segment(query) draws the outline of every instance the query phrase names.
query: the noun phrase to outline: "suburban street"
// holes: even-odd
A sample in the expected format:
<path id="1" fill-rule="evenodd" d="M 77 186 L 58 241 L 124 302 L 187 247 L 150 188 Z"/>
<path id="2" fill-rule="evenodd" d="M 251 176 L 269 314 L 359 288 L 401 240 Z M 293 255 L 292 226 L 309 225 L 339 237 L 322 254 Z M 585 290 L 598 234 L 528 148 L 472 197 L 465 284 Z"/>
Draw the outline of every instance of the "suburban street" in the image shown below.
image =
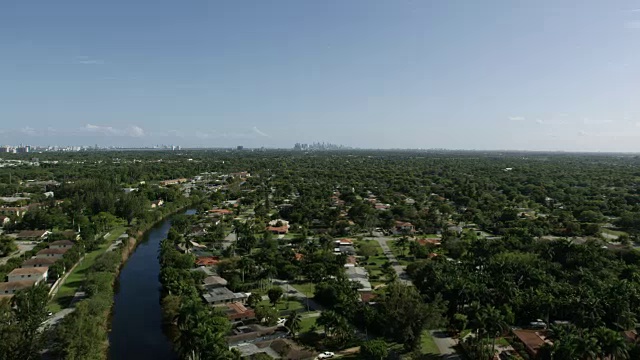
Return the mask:
<path id="1" fill-rule="evenodd" d="M 387 258 L 396 272 L 400 281 L 405 284 L 411 284 L 413 283 L 409 280 L 405 270 L 405 266 L 400 265 L 400 264 L 391 250 L 388 245 L 386 241 L 396 241 L 396 239 L 392 237 L 385 236 L 379 232 L 373 232 L 374 238 L 378 243 L 382 249 L 384 254 Z"/>
<path id="2" fill-rule="evenodd" d="M 7 261 L 13 258 L 20 256 L 26 252 L 31 250 L 35 247 L 35 243 L 34 243 L 30 241 L 26 242 L 22 241 L 16 241 L 16 244 L 19 250 L 10 255 L 2 258 L 0 258 L 0 265 L 3 265 L 7 263 Z"/>

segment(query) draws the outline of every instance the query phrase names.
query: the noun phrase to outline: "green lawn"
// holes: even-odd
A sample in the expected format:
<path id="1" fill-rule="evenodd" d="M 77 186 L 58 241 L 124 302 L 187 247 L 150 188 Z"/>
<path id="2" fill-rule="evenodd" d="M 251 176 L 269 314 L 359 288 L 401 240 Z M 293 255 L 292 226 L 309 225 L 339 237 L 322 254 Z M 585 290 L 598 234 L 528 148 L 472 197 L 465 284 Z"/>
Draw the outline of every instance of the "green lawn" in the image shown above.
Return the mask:
<path id="1" fill-rule="evenodd" d="M 74 295 L 78 290 L 82 284 L 87 271 L 94 263 L 97 257 L 106 251 L 109 245 L 116 239 L 127 229 L 124 225 L 111 230 L 109 235 L 104 243 L 97 249 L 89 253 L 87 253 L 83 259 L 60 287 L 55 297 L 53 298 L 48 307 L 48 310 L 55 313 L 68 306 Z"/>
<path id="2" fill-rule="evenodd" d="M 602 233 L 604 233 L 617 236 L 628 235 L 628 233 L 621 231 L 614 230 L 607 228 L 601 228 Z"/>
<path id="3" fill-rule="evenodd" d="M 305 317 L 301 319 L 301 326 L 300 333 L 304 333 L 310 331 L 311 328 L 316 324 L 317 318 L 318 317 Z"/>
<path id="4" fill-rule="evenodd" d="M 429 331 L 425 330 L 422 334 L 421 341 L 421 345 L 422 353 L 425 354 L 435 354 L 439 355 L 441 353 L 440 352 L 433 339 Z"/>
<path id="5" fill-rule="evenodd" d="M 360 255 L 359 252 L 359 246 L 364 245 L 369 245 L 376 249 L 376 255 L 379 255 L 383 253 L 382 249 L 379 244 L 376 240 L 368 239 L 363 239 L 361 240 L 357 240 L 355 243 L 358 255 Z"/>
<path id="6" fill-rule="evenodd" d="M 305 311 L 306 309 L 303 303 L 298 300 L 289 300 L 281 299 L 276 305 L 276 310 L 280 312 L 288 310 L 299 310 Z M 267 300 L 262 300 L 258 305 L 258 306 L 262 305 L 271 307 L 271 303 Z"/>
<path id="7" fill-rule="evenodd" d="M 309 297 L 313 297 L 315 293 L 315 284 L 308 282 L 307 283 L 297 284 L 291 284 L 292 287 L 301 292 Z"/>

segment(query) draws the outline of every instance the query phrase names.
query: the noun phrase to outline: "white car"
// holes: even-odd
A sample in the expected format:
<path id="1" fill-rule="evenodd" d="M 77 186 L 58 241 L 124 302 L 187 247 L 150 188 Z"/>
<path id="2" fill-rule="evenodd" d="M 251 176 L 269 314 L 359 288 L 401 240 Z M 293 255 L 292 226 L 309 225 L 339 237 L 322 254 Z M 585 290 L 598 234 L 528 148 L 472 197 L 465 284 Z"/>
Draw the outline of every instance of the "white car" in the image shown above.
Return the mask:
<path id="1" fill-rule="evenodd" d="M 336 355 L 332 352 L 324 352 L 319 355 L 318 354 L 318 359 L 326 359 L 334 357 Z"/>

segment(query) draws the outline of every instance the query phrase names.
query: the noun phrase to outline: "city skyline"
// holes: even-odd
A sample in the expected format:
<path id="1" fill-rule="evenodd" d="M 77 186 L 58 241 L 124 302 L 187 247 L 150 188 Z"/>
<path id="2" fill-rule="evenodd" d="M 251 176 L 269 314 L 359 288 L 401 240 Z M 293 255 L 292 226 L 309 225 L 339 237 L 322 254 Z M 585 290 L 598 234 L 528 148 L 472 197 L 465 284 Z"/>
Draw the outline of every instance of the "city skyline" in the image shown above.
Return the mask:
<path id="1" fill-rule="evenodd" d="M 0 144 L 139 147 L 167 144 L 194 147 L 290 148 L 296 142 L 311 143 L 319 139 L 356 148 L 516 150 L 553 151 L 640 152 L 640 104 L 637 99 L 640 76 L 640 4 L 635 1 L 500 2 L 365 1 L 191 2 L 187 4 L 143 1 L 133 3 L 120 0 L 95 5 L 71 0 L 59 2 L 20 2 L 0 13 L 0 40 L 5 48 L 0 63 Z"/>

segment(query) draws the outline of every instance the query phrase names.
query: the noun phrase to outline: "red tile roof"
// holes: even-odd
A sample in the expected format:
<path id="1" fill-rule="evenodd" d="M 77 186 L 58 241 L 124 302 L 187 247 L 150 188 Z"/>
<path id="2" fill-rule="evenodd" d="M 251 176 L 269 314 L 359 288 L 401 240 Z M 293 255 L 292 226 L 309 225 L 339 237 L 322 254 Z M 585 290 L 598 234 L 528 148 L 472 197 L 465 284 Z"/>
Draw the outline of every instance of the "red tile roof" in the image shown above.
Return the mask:
<path id="1" fill-rule="evenodd" d="M 532 355 L 536 355 L 541 346 L 545 344 L 545 339 L 541 336 L 541 332 L 534 330 L 513 330 L 514 335 L 524 344 L 528 352 Z"/>
<path id="2" fill-rule="evenodd" d="M 246 307 L 239 302 L 230 303 L 226 304 L 227 310 L 227 318 L 230 320 L 234 320 L 246 318 L 254 318 L 255 314 L 254 310 Z"/>
<path id="3" fill-rule="evenodd" d="M 288 231 L 288 227 L 286 226 L 274 227 L 276 226 L 270 226 L 266 228 L 266 230 L 275 233 L 282 234 L 286 234 Z"/>
<path id="4" fill-rule="evenodd" d="M 361 301 L 365 303 L 371 302 L 372 300 L 376 298 L 376 294 L 375 294 L 371 292 L 361 292 L 360 295 Z"/>
<path id="5" fill-rule="evenodd" d="M 199 257 L 195 260 L 195 264 L 198 266 L 211 266 L 216 265 L 220 262 L 219 257 L 215 256 L 201 256 L 203 257 Z"/>
<path id="6" fill-rule="evenodd" d="M 416 240 L 419 244 L 424 245 L 430 244 L 431 245 L 441 245 L 441 240 L 438 238 L 428 238 L 424 239 L 420 239 Z"/>
<path id="7" fill-rule="evenodd" d="M 226 209 L 212 209 L 207 211 L 210 212 L 208 213 L 215 214 L 228 215 L 233 214 L 233 211 Z"/>

